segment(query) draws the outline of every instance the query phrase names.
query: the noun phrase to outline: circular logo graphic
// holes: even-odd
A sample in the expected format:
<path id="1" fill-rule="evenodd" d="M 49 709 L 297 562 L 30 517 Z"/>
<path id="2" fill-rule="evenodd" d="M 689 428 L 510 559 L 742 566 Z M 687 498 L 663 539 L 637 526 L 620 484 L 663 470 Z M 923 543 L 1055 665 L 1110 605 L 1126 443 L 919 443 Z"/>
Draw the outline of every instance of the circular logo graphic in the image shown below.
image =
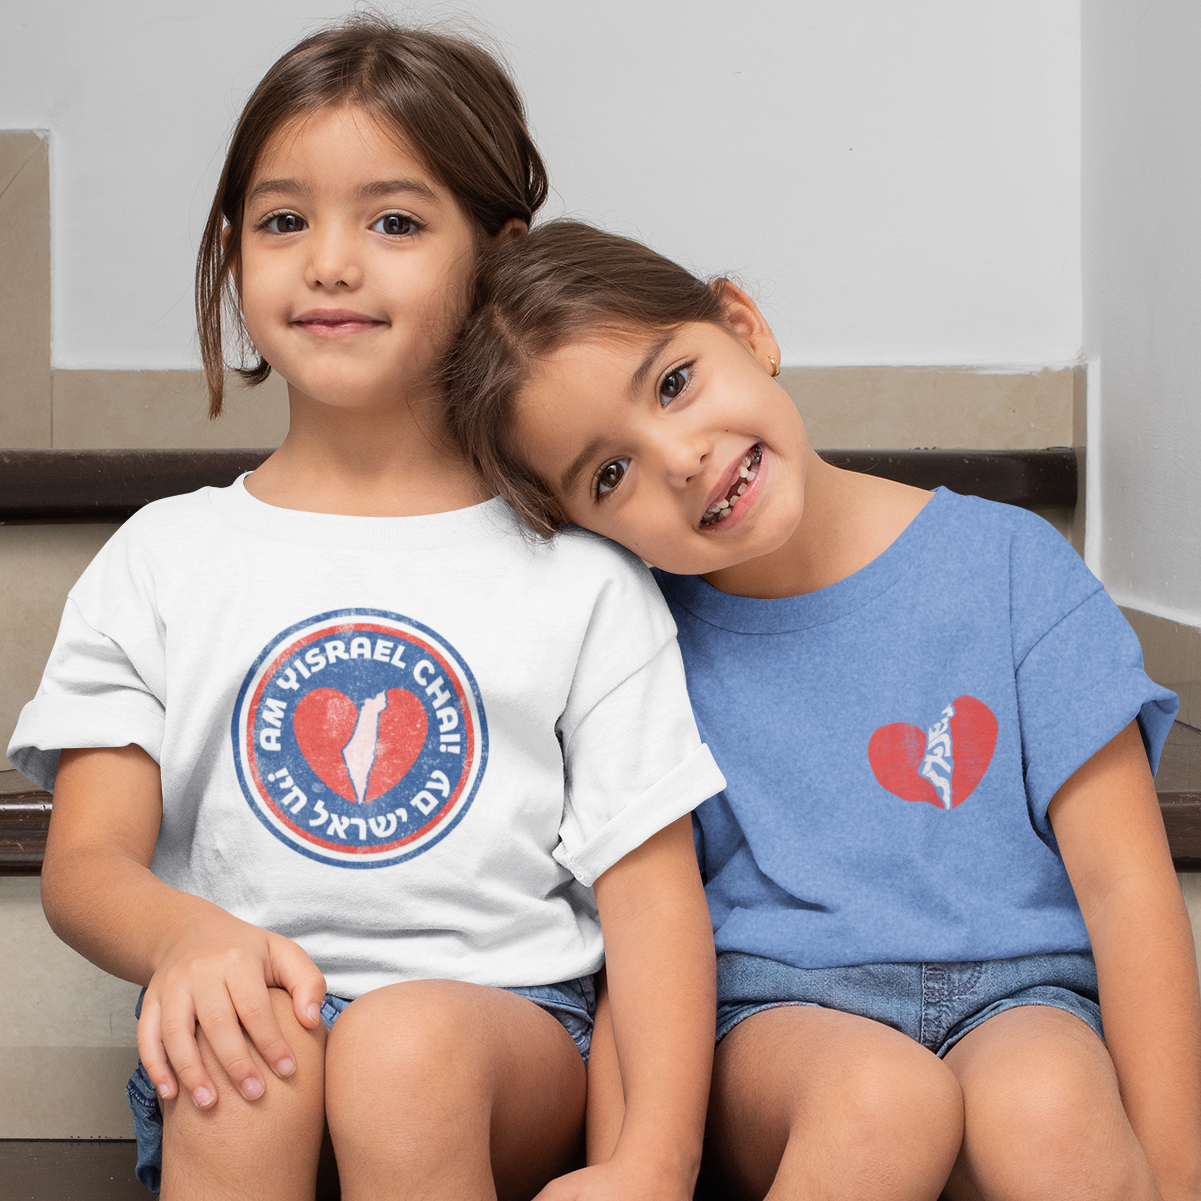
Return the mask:
<path id="1" fill-rule="evenodd" d="M 396 863 L 421 853 L 452 831 L 471 804 L 487 763 L 487 730 L 482 702 L 473 676 L 452 647 L 426 627 L 396 614 L 374 609 L 348 609 L 321 614 L 284 631 L 264 649 L 244 679 L 231 724 L 237 771 L 244 794 L 257 816 L 281 840 L 311 858 L 346 868 L 374 868 Z"/>

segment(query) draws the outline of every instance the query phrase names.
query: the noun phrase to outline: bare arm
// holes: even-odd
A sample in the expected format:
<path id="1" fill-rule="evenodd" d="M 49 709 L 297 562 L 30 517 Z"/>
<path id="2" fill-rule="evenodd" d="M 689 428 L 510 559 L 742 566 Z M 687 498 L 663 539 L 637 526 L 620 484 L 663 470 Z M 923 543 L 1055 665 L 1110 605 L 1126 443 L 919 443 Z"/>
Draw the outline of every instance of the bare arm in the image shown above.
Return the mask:
<path id="1" fill-rule="evenodd" d="M 586 1123 L 586 1160 L 588 1164 L 602 1163 L 611 1158 L 620 1135 L 625 1113 L 625 1100 L 618 1055 L 613 1032 L 606 973 L 603 968 L 596 978 L 596 1009 L 588 1068 Z"/>
<path id="2" fill-rule="evenodd" d="M 595 890 L 605 938 L 609 1005 L 625 1106 L 613 1154 L 607 1160 L 554 1182 L 541 1195 L 542 1201 L 589 1197 L 679 1199 L 691 1198 L 699 1166 L 712 1062 L 715 1015 L 714 950 L 710 919 L 696 863 L 690 816 L 673 823 L 619 861 L 596 881 Z"/>
<path id="3" fill-rule="evenodd" d="M 143 1064 L 162 1098 L 175 1097 L 179 1081 L 201 1108 L 215 1103 L 217 1092 L 202 1063 L 194 1034 L 199 1021 L 223 1066 L 249 1100 L 260 1095 L 266 1085 L 247 1048 L 243 1028 L 278 1075 L 290 1075 L 296 1061 L 272 1012 L 267 988 L 280 987 L 290 991 L 297 1017 L 308 1029 L 316 1026 L 325 984 L 320 972 L 297 944 L 245 922 L 204 899 L 171 888 L 149 871 L 163 811 L 159 767 L 139 746 L 62 751 L 42 878 L 43 906 L 51 926 L 62 939 L 106 971 L 148 986 L 138 1030 L 138 1045 Z"/>
<path id="4" fill-rule="evenodd" d="M 1049 816 L 1088 929 L 1096 961 L 1106 1042 L 1116 1069 L 1124 1107 L 1166 1201 L 1201 1198 L 1201 1005 L 1193 941 L 1188 917 L 1173 870 L 1156 796 L 1137 725 L 1133 722 L 1071 776 L 1050 803 Z"/>

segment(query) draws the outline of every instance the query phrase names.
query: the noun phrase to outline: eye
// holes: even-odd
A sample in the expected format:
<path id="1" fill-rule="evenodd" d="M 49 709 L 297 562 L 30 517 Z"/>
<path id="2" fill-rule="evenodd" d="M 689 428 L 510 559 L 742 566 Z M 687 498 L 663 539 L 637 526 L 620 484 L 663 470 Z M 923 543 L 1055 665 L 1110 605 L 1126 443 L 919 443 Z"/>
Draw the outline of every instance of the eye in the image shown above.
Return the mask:
<path id="1" fill-rule="evenodd" d="M 659 395 L 660 403 L 665 407 L 685 391 L 690 381 L 692 364 L 686 364 L 675 368 L 662 378 L 659 385 Z"/>
<path id="2" fill-rule="evenodd" d="M 277 234 L 290 234 L 302 231 L 307 227 L 307 222 L 296 213 L 288 212 L 270 214 L 261 224 L 261 228 Z"/>
<path id="3" fill-rule="evenodd" d="M 595 479 L 595 487 L 597 498 L 602 498 L 610 493 L 620 484 L 626 473 L 630 461 L 627 457 L 607 462 L 597 473 Z"/>
<path id="4" fill-rule="evenodd" d="M 371 226 L 372 231 L 391 236 L 404 236 L 416 232 L 420 227 L 417 221 L 412 217 L 402 213 L 388 213 L 377 219 Z"/>

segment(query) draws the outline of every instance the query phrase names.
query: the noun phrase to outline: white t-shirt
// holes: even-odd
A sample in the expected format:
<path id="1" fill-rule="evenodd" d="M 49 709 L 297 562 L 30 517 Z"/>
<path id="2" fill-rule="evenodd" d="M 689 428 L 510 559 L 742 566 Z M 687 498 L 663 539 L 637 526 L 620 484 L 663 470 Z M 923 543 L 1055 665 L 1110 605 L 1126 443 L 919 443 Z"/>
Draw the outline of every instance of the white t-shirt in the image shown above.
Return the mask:
<path id="1" fill-rule="evenodd" d="M 7 754 L 20 771 L 52 789 L 60 748 L 141 745 L 162 767 L 163 819 L 152 867 L 161 880 L 299 942 L 325 973 L 330 991 L 349 998 L 396 980 L 451 978 L 499 986 L 549 983 L 593 972 L 603 959 L 591 883 L 620 858 L 725 785 L 695 729 L 672 620 L 652 579 L 637 559 L 595 535 L 569 531 L 544 544 L 528 538 L 503 502 L 414 518 L 357 518 L 280 509 L 255 500 L 240 482 L 150 504 L 117 532 L 73 588 L 41 687 L 22 715 Z"/>

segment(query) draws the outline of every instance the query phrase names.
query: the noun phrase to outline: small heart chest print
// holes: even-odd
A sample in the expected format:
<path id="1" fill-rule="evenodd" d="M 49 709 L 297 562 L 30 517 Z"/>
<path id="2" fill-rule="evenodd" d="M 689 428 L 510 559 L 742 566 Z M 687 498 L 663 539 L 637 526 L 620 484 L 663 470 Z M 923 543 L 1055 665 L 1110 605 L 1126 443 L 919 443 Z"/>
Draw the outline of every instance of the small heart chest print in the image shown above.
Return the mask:
<path id="1" fill-rule="evenodd" d="M 869 743 L 868 755 L 875 777 L 881 786 L 906 801 L 927 802 L 941 809 L 950 810 L 958 806 L 972 794 L 990 764 L 996 743 L 998 724 L 993 712 L 981 700 L 965 695 L 957 698 L 943 709 L 937 721 L 925 731 L 913 724 L 900 722 L 882 726 L 874 732 Z"/>

